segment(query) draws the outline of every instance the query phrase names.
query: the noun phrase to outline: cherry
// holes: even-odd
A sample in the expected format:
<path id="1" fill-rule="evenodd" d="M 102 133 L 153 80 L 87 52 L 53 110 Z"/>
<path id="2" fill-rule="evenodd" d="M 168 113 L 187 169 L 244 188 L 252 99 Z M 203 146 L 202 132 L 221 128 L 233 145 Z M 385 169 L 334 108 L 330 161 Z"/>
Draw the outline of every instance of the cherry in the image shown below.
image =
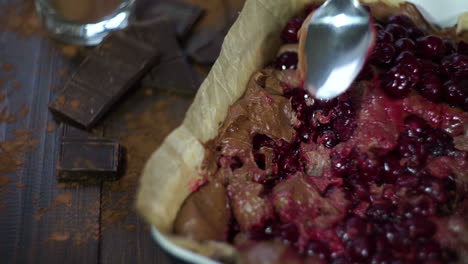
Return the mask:
<path id="1" fill-rule="evenodd" d="M 428 128 L 430 128 L 429 124 L 422 118 L 416 115 L 410 115 L 406 117 L 404 121 L 404 125 L 408 135 L 411 137 L 422 137 Z"/>
<path id="2" fill-rule="evenodd" d="M 281 237 L 284 241 L 286 241 L 290 243 L 293 243 L 297 241 L 299 237 L 299 232 L 295 224 L 293 223 L 280 223 L 282 224 L 278 224 L 273 227 L 273 233 L 277 236 Z"/>
<path id="3" fill-rule="evenodd" d="M 338 229 L 338 234 L 345 242 L 349 240 L 353 240 L 358 236 L 367 234 L 368 230 L 368 225 L 366 221 L 362 218 L 357 216 L 352 216 L 346 220 L 343 227 L 339 228 Z"/>
<path id="4" fill-rule="evenodd" d="M 242 167 L 243 165 L 242 161 L 241 161 L 237 156 L 232 159 L 230 167 L 233 172 L 235 170 Z"/>
<path id="5" fill-rule="evenodd" d="M 309 116 L 310 108 L 306 103 L 307 100 L 310 99 L 310 95 L 307 93 L 305 89 L 297 88 L 298 89 L 293 89 L 289 91 L 288 96 L 290 96 L 291 100 L 291 105 L 296 114 L 296 115 L 298 119 L 303 121 L 307 120 L 308 116 Z"/>
<path id="6" fill-rule="evenodd" d="M 298 18 L 294 18 L 290 20 L 289 20 L 282 32 L 281 39 L 286 43 L 297 43 L 298 41 L 298 37 L 297 35 L 303 23 L 303 19 Z"/>
<path id="7" fill-rule="evenodd" d="M 453 41 L 448 39 L 445 39 L 443 40 L 444 42 L 446 53 L 447 54 L 449 55 L 455 52 L 456 51 L 455 48 L 454 43 Z"/>
<path id="8" fill-rule="evenodd" d="M 318 109 L 322 110 L 329 111 L 333 108 L 338 104 L 338 99 L 336 98 L 335 98 L 328 100 L 324 100 L 316 99 L 314 102 L 314 106 Z"/>
<path id="9" fill-rule="evenodd" d="M 403 51 L 396 57 L 395 62 L 406 61 L 410 61 L 417 60 L 416 56 L 411 52 L 409 51 Z"/>
<path id="10" fill-rule="evenodd" d="M 381 78 L 381 83 L 382 87 L 387 94 L 392 97 L 397 98 L 404 98 L 409 94 L 416 84 L 414 79 L 409 71 L 402 68 L 393 67 L 390 71 L 384 74 Z"/>
<path id="11" fill-rule="evenodd" d="M 326 129 L 328 130 L 322 130 L 319 134 L 319 138 L 316 143 L 320 143 L 327 148 L 332 148 L 338 144 L 339 143 L 339 139 L 334 130 L 332 130 Z"/>
<path id="12" fill-rule="evenodd" d="M 409 239 L 408 234 L 409 236 L 408 228 L 400 222 L 395 222 L 394 224 L 390 223 L 386 226 L 385 237 L 390 246 L 390 248 L 396 251 L 401 253 L 405 253 L 409 251 L 410 250 L 411 242 Z"/>
<path id="13" fill-rule="evenodd" d="M 265 155 L 262 153 L 254 153 L 254 159 L 259 169 L 260 168 L 261 170 L 265 170 L 266 166 L 265 159 Z"/>
<path id="14" fill-rule="evenodd" d="M 394 155 L 388 155 L 384 160 L 384 170 L 382 180 L 385 183 L 393 183 L 397 180 L 396 179 L 403 175 L 404 171 L 403 167 L 400 164 L 400 160 Z"/>
<path id="15" fill-rule="evenodd" d="M 435 233 L 437 228 L 435 224 L 429 220 L 421 216 L 413 216 L 413 217 L 405 221 L 405 225 L 409 228 L 409 231 L 410 237 L 414 238 L 418 238 L 422 237 L 425 238 L 433 236 Z"/>
<path id="16" fill-rule="evenodd" d="M 390 264 L 394 263 L 391 261 L 394 260 L 394 256 L 389 252 L 391 251 L 383 251 L 376 253 L 372 258 L 371 260 L 371 264 Z"/>
<path id="17" fill-rule="evenodd" d="M 380 30 L 377 32 L 377 36 L 376 38 L 378 43 L 389 43 L 389 44 L 393 43 L 394 39 L 393 35 L 388 32 L 384 30 Z"/>
<path id="18" fill-rule="evenodd" d="M 426 35 L 426 34 L 423 30 L 418 27 L 411 27 L 407 29 L 408 33 L 411 38 L 415 40 L 422 37 Z"/>
<path id="19" fill-rule="evenodd" d="M 362 181 L 357 180 L 353 180 L 351 184 L 353 192 L 353 194 L 358 201 L 364 201 L 368 200 L 370 195 L 369 190 L 368 184 L 367 184 Z"/>
<path id="20" fill-rule="evenodd" d="M 439 244 L 433 241 L 430 241 L 423 244 L 423 245 L 419 247 L 418 258 L 422 260 L 429 260 L 439 258 L 441 250 Z"/>
<path id="21" fill-rule="evenodd" d="M 286 52 L 282 54 L 276 59 L 275 66 L 275 68 L 279 70 L 296 69 L 297 67 L 298 60 L 298 56 L 296 52 Z"/>
<path id="22" fill-rule="evenodd" d="M 387 200 L 382 200 L 377 202 L 376 202 L 368 209 L 367 214 L 370 217 L 377 220 L 386 220 L 391 218 L 392 214 L 395 209 L 394 205 L 389 201 Z"/>
<path id="23" fill-rule="evenodd" d="M 386 65 L 390 64 L 393 60 L 396 54 L 396 50 L 395 49 L 391 44 L 387 43 L 377 43 L 370 58 L 370 61 L 375 64 L 380 65 Z"/>
<path id="24" fill-rule="evenodd" d="M 353 134 L 356 127 L 356 125 L 355 121 L 353 117 L 342 116 L 334 120 L 333 124 L 333 128 L 334 130 L 337 134 L 341 142 L 344 142 L 350 139 Z"/>
<path id="25" fill-rule="evenodd" d="M 383 169 L 383 166 L 381 161 L 377 156 L 372 154 L 373 153 L 362 153 L 358 155 L 357 160 L 357 166 L 359 169 L 360 175 L 362 180 L 369 182 L 373 181 L 378 178 L 381 173 Z"/>
<path id="26" fill-rule="evenodd" d="M 407 16 L 405 15 L 393 15 L 387 18 L 387 24 L 396 24 L 400 25 L 404 27 L 413 27 L 414 25 L 413 21 Z"/>
<path id="27" fill-rule="evenodd" d="M 340 100 L 334 111 L 333 116 L 334 118 L 345 117 L 350 118 L 354 116 L 355 114 L 355 110 L 351 101 L 345 100 Z"/>
<path id="28" fill-rule="evenodd" d="M 429 132 L 425 140 L 429 154 L 435 157 L 448 155 L 450 150 L 451 151 L 454 147 L 453 138 L 448 134 L 445 131 L 437 129 L 433 129 L 433 130 Z"/>
<path id="29" fill-rule="evenodd" d="M 458 261 L 459 259 L 457 253 L 455 252 L 451 249 L 447 248 L 443 248 L 441 254 L 443 259 L 446 260 L 446 263 L 454 263 Z"/>
<path id="30" fill-rule="evenodd" d="M 275 146 L 275 142 L 269 137 L 263 134 L 255 134 L 252 140 L 253 149 L 256 151 L 260 150 L 261 147 L 267 147 L 272 148 Z"/>
<path id="31" fill-rule="evenodd" d="M 384 27 L 380 24 L 376 23 L 373 25 L 375 30 L 376 30 L 376 33 L 378 33 L 382 31 L 384 31 Z"/>
<path id="32" fill-rule="evenodd" d="M 453 75 L 454 76 L 462 78 L 467 78 L 468 76 L 468 56 L 463 55 L 459 54 L 454 54 L 452 55 L 447 57 L 442 60 L 442 67 L 445 74 L 449 76 Z"/>
<path id="33" fill-rule="evenodd" d="M 435 59 L 440 57 L 445 54 L 446 50 L 445 45 L 442 39 L 439 37 L 433 35 L 429 35 L 429 36 L 422 37 L 417 40 L 417 44 L 418 50 L 421 56 L 425 58 L 431 59 Z"/>
<path id="34" fill-rule="evenodd" d="M 457 50 L 459 54 L 465 55 L 468 56 L 468 43 L 464 41 L 460 41 L 458 44 Z"/>
<path id="35" fill-rule="evenodd" d="M 413 175 L 409 173 L 406 173 L 405 175 L 397 179 L 396 184 L 397 184 L 399 188 L 406 188 L 407 190 L 411 190 L 418 187 L 420 182 L 419 179 L 420 178 L 416 175 Z"/>
<path id="36" fill-rule="evenodd" d="M 374 248 L 375 243 L 368 238 L 370 237 L 360 236 L 362 237 L 358 237 L 354 240 L 348 241 L 346 244 L 346 249 L 348 254 L 351 258 L 353 260 L 357 262 L 365 261 L 367 259 L 372 255 Z"/>
<path id="37" fill-rule="evenodd" d="M 331 263 L 332 264 L 347 264 L 351 263 L 351 262 L 346 255 L 340 255 L 336 257 L 335 257 Z"/>
<path id="38" fill-rule="evenodd" d="M 293 173 L 301 170 L 300 153 L 299 146 L 296 144 L 288 144 L 286 143 L 282 148 L 275 150 L 275 155 L 277 156 L 279 172 L 283 175 Z"/>
<path id="39" fill-rule="evenodd" d="M 349 160 L 341 157 L 338 153 L 333 152 L 330 156 L 331 166 L 332 171 L 337 175 L 335 176 L 343 176 L 346 172 L 348 170 L 349 164 Z"/>
<path id="40" fill-rule="evenodd" d="M 305 143 L 308 143 L 312 137 L 313 132 L 312 131 L 309 127 L 305 126 L 302 126 L 297 129 L 296 130 L 297 135 L 300 140 Z"/>
<path id="41" fill-rule="evenodd" d="M 429 73 L 425 73 L 422 77 L 417 87 L 418 90 L 422 96 L 430 101 L 435 102 L 439 102 L 442 100 L 443 92 L 443 86 L 442 82 L 438 76 L 434 74 Z"/>
<path id="42" fill-rule="evenodd" d="M 464 89 L 464 88 L 461 82 L 455 79 L 451 79 L 449 80 L 443 84 L 443 92 L 444 98 L 446 102 L 453 106 L 456 106 L 464 104 L 464 103 L 466 96 Z"/>
<path id="43" fill-rule="evenodd" d="M 398 140 L 398 150 L 401 156 L 408 159 L 409 164 L 413 166 L 417 166 L 422 165 L 426 158 L 428 153 L 426 146 L 421 139 L 415 138 L 405 134 L 401 134 Z"/>
<path id="44" fill-rule="evenodd" d="M 374 76 L 374 72 L 370 64 L 366 63 L 356 79 L 358 81 L 366 81 L 371 80 Z"/>
<path id="45" fill-rule="evenodd" d="M 439 75 L 441 71 L 439 65 L 436 64 L 429 60 L 421 59 L 419 59 L 419 64 L 421 67 L 421 72 L 424 73 L 429 73 L 437 75 Z"/>
<path id="46" fill-rule="evenodd" d="M 412 214 L 420 215 L 425 216 L 430 216 L 434 215 L 435 210 L 433 201 L 428 196 L 424 195 L 420 195 L 419 197 L 415 198 L 415 200 L 411 202 Z"/>
<path id="47" fill-rule="evenodd" d="M 307 246 L 306 249 L 308 254 L 312 256 L 316 256 L 321 259 L 326 260 L 328 260 L 330 257 L 330 250 L 326 243 L 319 241 L 310 241 Z"/>
<path id="48" fill-rule="evenodd" d="M 398 40 L 395 43 L 396 50 L 399 52 L 407 51 L 411 52 L 415 52 L 416 50 L 416 45 L 414 41 L 408 38 L 402 38 Z"/>
<path id="49" fill-rule="evenodd" d="M 408 37 L 408 33 L 405 27 L 402 26 L 397 24 L 388 24 L 385 30 L 391 34 L 392 34 L 395 40 L 397 40 L 401 38 L 405 38 Z"/>
<path id="50" fill-rule="evenodd" d="M 442 180 L 435 178 L 425 177 L 427 178 L 422 179 L 420 187 L 421 191 L 422 191 L 431 197 L 435 201 L 439 203 L 444 203 L 448 201 L 449 196 L 445 189 L 444 188 L 444 183 Z"/>
<path id="51" fill-rule="evenodd" d="M 412 78 L 415 83 L 419 82 L 421 70 L 421 66 L 419 62 L 414 56 L 408 55 L 408 54 L 407 50 L 397 57 L 398 61 L 398 62 L 394 68 L 390 70 L 396 69 L 398 68 L 409 72 L 410 73 Z"/>

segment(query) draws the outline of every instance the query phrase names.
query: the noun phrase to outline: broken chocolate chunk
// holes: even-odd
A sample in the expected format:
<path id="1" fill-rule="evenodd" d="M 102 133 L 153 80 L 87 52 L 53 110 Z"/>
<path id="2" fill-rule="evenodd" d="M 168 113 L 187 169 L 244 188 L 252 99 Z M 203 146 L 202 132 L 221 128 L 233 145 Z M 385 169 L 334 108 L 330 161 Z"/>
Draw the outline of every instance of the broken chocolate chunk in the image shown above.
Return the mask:
<path id="1" fill-rule="evenodd" d="M 147 88 L 154 88 L 161 91 L 183 95 L 193 96 L 197 91 L 201 81 L 197 74 L 188 63 L 185 58 L 171 26 L 169 20 L 158 18 L 152 21 L 138 22 L 138 28 L 142 30 L 126 29 L 126 32 L 132 36 L 146 43 L 150 43 L 161 51 L 161 57 L 158 64 L 153 67 L 148 74 L 143 77 L 141 84 Z"/>
<path id="2" fill-rule="evenodd" d="M 197 63 L 202 64 L 212 64 L 217 58 L 219 56 L 224 38 L 224 34 L 221 32 L 210 30 L 204 30 L 195 35 L 190 41 L 187 47 L 187 53 L 190 59 Z"/>
<path id="3" fill-rule="evenodd" d="M 85 131 L 66 125 L 62 125 L 60 129 L 61 133 L 58 153 L 57 174 L 58 180 L 62 182 L 98 182 L 101 180 L 114 180 L 118 178 L 122 165 L 122 157 L 123 149 L 118 141 L 97 136 Z"/>
<path id="4" fill-rule="evenodd" d="M 141 78 L 157 60 L 160 54 L 159 50 L 152 45 L 144 42 L 133 37 L 125 31 L 117 31 L 112 33 L 96 48 L 84 60 L 78 69 L 59 96 L 48 106 L 52 111 L 61 115 L 87 128 L 89 128 L 97 122 L 110 108 L 114 104 Z M 139 31 L 138 26 L 133 26 L 132 30 Z"/>
<path id="5" fill-rule="evenodd" d="M 232 25 L 237 19 L 237 15 L 230 15 L 225 24 L 222 28 L 216 30 L 210 29 L 204 29 L 194 34 L 192 38 L 188 41 L 187 48 L 187 54 L 191 60 L 197 63 L 202 64 L 210 64 L 214 63 L 220 54 L 222 45 L 225 37 Z"/>
<path id="6" fill-rule="evenodd" d="M 143 78 L 141 83 L 143 87 L 155 88 L 155 89 L 175 94 L 190 96 L 196 93 L 201 82 L 201 78 L 197 74 L 191 67 L 183 57 L 181 57 L 161 63 L 156 66 Z"/>
<path id="7" fill-rule="evenodd" d="M 153 18 L 162 17 L 166 17 L 170 19 L 174 24 L 176 33 L 179 38 L 184 39 L 202 15 L 204 10 L 198 6 L 187 3 L 174 0 L 168 0 L 164 1 L 158 1 L 152 5 L 148 6 L 146 4 L 144 9 L 137 13 L 137 20 L 145 20 Z"/>

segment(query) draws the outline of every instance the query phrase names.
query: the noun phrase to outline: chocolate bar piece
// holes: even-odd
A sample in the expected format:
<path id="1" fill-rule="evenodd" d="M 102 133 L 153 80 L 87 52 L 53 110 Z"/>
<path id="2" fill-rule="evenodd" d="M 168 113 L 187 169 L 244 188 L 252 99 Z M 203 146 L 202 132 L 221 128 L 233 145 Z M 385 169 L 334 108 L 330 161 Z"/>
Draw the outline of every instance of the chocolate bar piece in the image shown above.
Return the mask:
<path id="1" fill-rule="evenodd" d="M 158 47 L 162 54 L 158 64 L 153 67 L 143 78 L 141 83 L 143 87 L 153 88 L 167 92 L 182 95 L 194 95 L 197 91 L 201 81 L 197 74 L 187 62 L 180 47 L 170 23 L 167 19 L 157 18 L 151 21 L 138 22 L 138 28 L 146 30 L 135 30 L 128 28 L 127 33 L 137 39 Z"/>
<path id="2" fill-rule="evenodd" d="M 148 0 L 148 3 L 137 14 L 137 20 L 144 20 L 161 17 L 166 17 L 172 21 L 175 25 L 175 30 L 179 38 L 184 39 L 190 31 L 194 25 L 200 18 L 205 10 L 195 5 L 190 4 L 175 0 L 166 0 L 164 1 L 151 1 L 155 4 L 151 4 Z"/>
<path id="3" fill-rule="evenodd" d="M 203 30 L 194 36 L 189 42 L 187 49 L 187 53 L 190 58 L 195 62 L 201 64 L 212 64 L 219 56 L 224 38 L 224 33 L 212 30 Z"/>
<path id="4" fill-rule="evenodd" d="M 158 64 L 142 79 L 141 85 L 144 87 L 148 87 L 179 95 L 190 96 L 194 95 L 196 93 L 201 82 L 200 78 L 183 57 L 178 57 L 178 58 Z"/>
<path id="5" fill-rule="evenodd" d="M 218 57 L 220 53 L 223 42 L 225 37 L 232 25 L 236 20 L 238 16 L 237 14 L 232 14 L 228 17 L 224 26 L 216 30 L 214 29 L 204 29 L 197 32 L 193 36 L 188 42 L 187 47 L 187 54 L 191 60 L 197 63 L 202 64 L 213 64 Z"/>
<path id="6" fill-rule="evenodd" d="M 57 171 L 57 177 L 60 182 L 98 182 L 101 180 L 113 180 L 118 178 L 122 165 L 122 148 L 117 141 L 96 136 L 90 133 L 63 124 L 61 128 L 62 135 L 60 139 L 58 154 Z"/>
<path id="7" fill-rule="evenodd" d="M 105 38 L 101 44 L 90 53 L 84 60 L 59 96 L 48 106 L 52 111 L 61 115 L 87 128 L 89 128 L 97 122 L 141 77 L 145 73 L 154 65 L 160 54 L 159 50 L 150 44 L 146 43 L 134 38 L 125 31 L 115 31 Z M 131 30 L 138 31 L 138 27 Z"/>

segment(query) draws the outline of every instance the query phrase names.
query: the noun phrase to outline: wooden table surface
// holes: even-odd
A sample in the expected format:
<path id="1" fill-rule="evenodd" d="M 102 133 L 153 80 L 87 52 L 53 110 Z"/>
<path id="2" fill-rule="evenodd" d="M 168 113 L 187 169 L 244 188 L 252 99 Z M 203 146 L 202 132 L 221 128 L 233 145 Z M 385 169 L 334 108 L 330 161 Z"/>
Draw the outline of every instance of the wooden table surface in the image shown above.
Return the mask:
<path id="1" fill-rule="evenodd" d="M 162 141 L 165 136 L 182 121 L 184 114 L 192 99 L 186 96 L 179 96 L 157 89 L 137 87 L 120 102 L 100 123 L 94 132 L 109 137 L 118 138 L 127 149 L 127 169 L 123 178 L 115 182 L 107 182 L 97 186 L 76 186 L 59 184 L 56 179 L 55 168 L 55 157 L 57 137 L 57 124 L 47 107 L 61 89 L 80 61 L 80 49 L 54 41 L 44 32 L 34 12 L 32 0 L 0 0 L 0 263 L 173 263 L 154 242 L 150 236 L 148 226 L 135 214 L 134 207 L 135 188 L 144 162 Z M 184 0 L 205 9 L 205 13 L 183 45 L 205 30 L 212 30 L 224 25 L 241 9 L 244 0 Z M 203 79 L 210 65 L 192 65 Z"/>

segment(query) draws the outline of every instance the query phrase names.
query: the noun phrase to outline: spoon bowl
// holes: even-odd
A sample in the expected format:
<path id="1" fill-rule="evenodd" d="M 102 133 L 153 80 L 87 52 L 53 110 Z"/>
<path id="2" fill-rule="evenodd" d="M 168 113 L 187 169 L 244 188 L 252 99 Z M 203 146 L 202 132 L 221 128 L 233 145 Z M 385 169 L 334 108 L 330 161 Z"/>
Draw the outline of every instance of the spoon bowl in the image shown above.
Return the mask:
<path id="1" fill-rule="evenodd" d="M 310 22 L 307 26 L 307 33 L 305 45 L 306 79 L 305 88 L 319 99 L 331 99 L 341 94 L 347 90 L 362 69 L 368 55 L 372 49 L 375 41 L 375 33 L 370 22 L 370 15 L 357 0 L 329 0 L 316 10 Z"/>

